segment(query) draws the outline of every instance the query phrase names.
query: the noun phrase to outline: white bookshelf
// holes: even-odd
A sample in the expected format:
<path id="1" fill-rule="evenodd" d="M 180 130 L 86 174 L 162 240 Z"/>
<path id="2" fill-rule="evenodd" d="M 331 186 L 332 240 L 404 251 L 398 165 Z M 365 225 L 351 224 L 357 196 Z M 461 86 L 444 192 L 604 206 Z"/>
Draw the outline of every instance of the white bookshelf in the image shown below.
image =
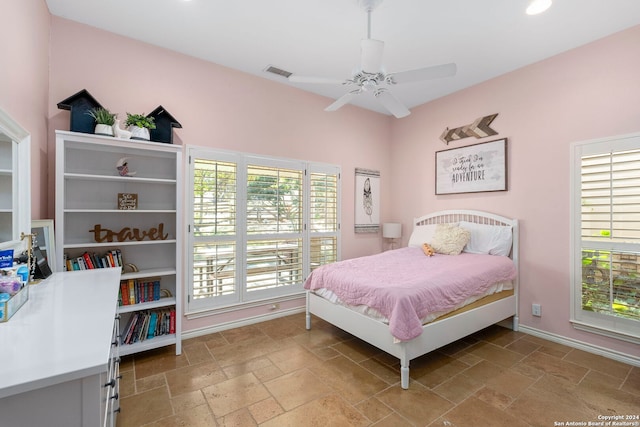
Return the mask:
<path id="1" fill-rule="evenodd" d="M 125 355 L 175 344 L 176 354 L 181 354 L 182 280 L 182 255 L 180 249 L 182 239 L 180 203 L 182 196 L 182 147 L 170 144 L 122 139 L 74 132 L 56 131 L 56 232 L 57 272 L 66 269 L 65 257 L 76 258 L 86 252 L 98 255 L 117 249 L 121 251 L 124 264 L 134 264 L 139 271 L 125 268 L 121 276 L 122 281 L 133 279 L 137 281 L 160 280 L 160 287 L 169 291 L 172 296 L 155 301 L 119 306 L 120 332 L 122 337 L 132 316 L 138 311 L 175 309 L 175 334 L 157 336 L 120 347 L 120 354 Z M 136 240 L 117 234 L 124 229 L 146 231 L 161 228 L 164 238 Z M 137 210 L 119 210 L 117 204 L 118 193 L 134 193 L 138 195 Z M 131 176 L 120 176 L 116 167 L 119 160 L 126 157 Z M 99 236 L 94 231 L 96 224 L 106 231 Z"/>

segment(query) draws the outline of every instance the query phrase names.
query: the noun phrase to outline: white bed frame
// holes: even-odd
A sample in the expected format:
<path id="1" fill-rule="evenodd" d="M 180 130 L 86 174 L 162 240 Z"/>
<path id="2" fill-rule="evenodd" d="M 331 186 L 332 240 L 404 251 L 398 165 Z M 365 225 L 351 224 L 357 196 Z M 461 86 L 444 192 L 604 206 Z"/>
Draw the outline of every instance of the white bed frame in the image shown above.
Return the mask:
<path id="1" fill-rule="evenodd" d="M 311 314 L 315 315 L 378 348 L 400 359 L 401 369 L 401 388 L 408 389 L 409 383 L 409 364 L 411 360 L 489 326 L 513 318 L 509 326 L 518 331 L 518 276 L 515 277 L 513 295 L 441 320 L 426 324 L 421 335 L 409 341 L 395 342 L 387 324 L 373 319 L 343 306 L 332 303 L 310 291 L 307 291 L 306 308 L 306 328 L 311 330 Z M 462 210 L 448 210 L 437 212 L 414 219 L 413 226 L 464 221 L 493 225 L 512 225 L 513 239 L 511 256 L 518 270 L 518 220 L 480 211 Z"/>

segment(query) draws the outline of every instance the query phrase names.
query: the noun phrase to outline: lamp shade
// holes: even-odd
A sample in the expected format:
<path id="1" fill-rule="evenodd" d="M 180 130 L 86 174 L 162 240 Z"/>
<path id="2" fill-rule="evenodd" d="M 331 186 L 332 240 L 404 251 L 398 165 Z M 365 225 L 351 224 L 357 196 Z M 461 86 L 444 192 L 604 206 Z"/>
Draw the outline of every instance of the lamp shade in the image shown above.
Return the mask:
<path id="1" fill-rule="evenodd" d="M 383 237 L 386 238 L 393 238 L 391 239 L 400 238 L 401 236 L 401 223 L 383 223 Z"/>

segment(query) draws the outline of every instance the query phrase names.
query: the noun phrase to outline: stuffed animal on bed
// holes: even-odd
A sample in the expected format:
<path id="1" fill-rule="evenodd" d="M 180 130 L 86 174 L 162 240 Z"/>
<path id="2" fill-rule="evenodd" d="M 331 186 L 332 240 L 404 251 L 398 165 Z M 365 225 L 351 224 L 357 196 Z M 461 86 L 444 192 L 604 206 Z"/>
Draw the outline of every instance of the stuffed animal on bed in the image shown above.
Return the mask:
<path id="1" fill-rule="evenodd" d="M 434 255 L 435 253 L 434 249 L 427 243 L 424 243 L 422 246 L 423 251 L 425 254 L 426 255 L 430 257 Z"/>

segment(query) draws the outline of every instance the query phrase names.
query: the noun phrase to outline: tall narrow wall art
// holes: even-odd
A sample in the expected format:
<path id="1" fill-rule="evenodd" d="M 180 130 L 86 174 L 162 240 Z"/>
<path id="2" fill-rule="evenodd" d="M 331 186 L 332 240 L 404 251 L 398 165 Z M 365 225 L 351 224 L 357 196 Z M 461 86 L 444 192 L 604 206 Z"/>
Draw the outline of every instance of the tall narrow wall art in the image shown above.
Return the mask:
<path id="1" fill-rule="evenodd" d="M 355 168 L 355 233 L 377 233 L 380 226 L 380 172 L 367 169 Z"/>

